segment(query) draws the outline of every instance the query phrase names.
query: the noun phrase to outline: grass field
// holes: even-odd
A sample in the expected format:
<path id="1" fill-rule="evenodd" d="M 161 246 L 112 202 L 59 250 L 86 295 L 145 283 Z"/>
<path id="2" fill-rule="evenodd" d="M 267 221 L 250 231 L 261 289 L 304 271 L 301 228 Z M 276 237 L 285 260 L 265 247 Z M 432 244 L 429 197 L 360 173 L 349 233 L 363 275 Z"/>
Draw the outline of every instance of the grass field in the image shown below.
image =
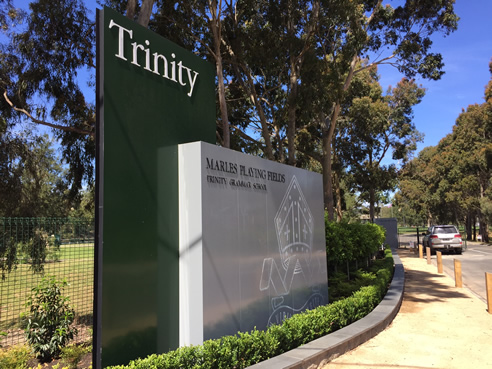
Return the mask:
<path id="1" fill-rule="evenodd" d="M 398 227 L 398 234 L 413 234 L 417 233 L 417 227 Z M 420 233 L 426 230 L 427 229 L 422 226 L 421 228 L 419 225 L 418 230 Z"/>
<path id="2" fill-rule="evenodd" d="M 53 275 L 58 279 L 65 279 L 68 283 L 64 290 L 64 295 L 70 297 L 70 303 L 74 308 L 79 321 L 85 318 L 88 324 L 92 320 L 93 302 L 94 253 L 94 247 L 92 243 L 76 244 L 61 245 L 56 257 L 57 261 L 49 261 L 44 264 L 44 275 Z M 33 287 L 37 286 L 43 277 L 43 275 L 33 273 L 30 269 L 30 265 L 20 263 L 2 282 L 0 279 L 0 331 L 12 332 L 22 328 L 21 313 L 26 311 L 25 304 L 31 293 Z M 5 338 L 8 342 L 9 336 Z"/>

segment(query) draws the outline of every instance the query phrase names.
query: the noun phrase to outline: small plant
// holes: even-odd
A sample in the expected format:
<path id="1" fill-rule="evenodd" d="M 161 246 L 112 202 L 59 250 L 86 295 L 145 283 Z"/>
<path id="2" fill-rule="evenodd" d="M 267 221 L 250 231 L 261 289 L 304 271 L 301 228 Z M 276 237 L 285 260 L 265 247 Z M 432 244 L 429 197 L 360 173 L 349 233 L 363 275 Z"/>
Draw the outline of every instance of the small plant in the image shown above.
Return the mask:
<path id="1" fill-rule="evenodd" d="M 71 339 L 77 334 L 77 329 L 71 326 L 75 317 L 74 309 L 69 304 L 69 298 L 62 295 L 62 288 L 68 284 L 65 280 L 59 281 L 53 276 L 45 276 L 38 286 L 32 289 L 33 295 L 28 299 L 26 306 L 30 310 L 24 314 L 28 320 L 25 332 L 29 344 L 40 360 L 44 362 L 59 356 L 62 348 L 66 346 Z"/>
<path id="2" fill-rule="evenodd" d="M 3 331 L 0 331 L 0 339 L 2 337 L 6 337 L 7 335 L 7 333 Z M 0 345 L 0 349 L 2 347 L 1 343 Z"/>
<path id="3" fill-rule="evenodd" d="M 28 369 L 27 361 L 32 358 L 29 347 L 23 345 L 11 347 L 7 350 L 0 350 L 0 368 L 5 369 Z"/>
<path id="4" fill-rule="evenodd" d="M 61 353 L 61 357 L 64 364 L 68 365 L 68 369 L 76 369 L 78 364 L 84 355 L 91 352 L 93 346 L 89 345 L 77 345 L 73 344 L 66 347 L 62 348 Z"/>

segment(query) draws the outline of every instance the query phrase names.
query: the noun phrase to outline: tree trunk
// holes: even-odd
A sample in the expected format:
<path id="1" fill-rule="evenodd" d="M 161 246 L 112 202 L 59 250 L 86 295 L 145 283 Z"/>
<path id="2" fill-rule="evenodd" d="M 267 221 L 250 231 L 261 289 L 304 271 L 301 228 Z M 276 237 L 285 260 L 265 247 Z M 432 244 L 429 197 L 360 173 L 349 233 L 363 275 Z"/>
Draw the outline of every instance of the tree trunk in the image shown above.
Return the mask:
<path id="1" fill-rule="evenodd" d="M 369 193 L 369 214 L 371 223 L 374 223 L 375 215 L 375 190 L 374 188 L 370 188 Z"/>
<path id="2" fill-rule="evenodd" d="M 142 0 L 142 4 L 138 18 L 138 24 L 139 24 L 147 28 L 152 13 L 153 3 L 154 5 L 154 0 Z M 129 1 L 133 1 L 135 0 L 131 0 Z"/>
<path id="3" fill-rule="evenodd" d="M 482 214 L 480 212 L 479 215 L 479 233 L 482 237 L 482 242 L 488 243 L 489 241 L 488 231 L 488 227 L 486 223 Z"/>
<path id="4" fill-rule="evenodd" d="M 335 209 L 337 217 L 337 221 L 339 222 L 341 221 L 343 217 L 342 204 L 342 194 L 340 184 L 340 177 L 338 172 L 333 173 L 333 182 L 334 188 L 336 195 L 336 207 Z"/>
<path id="5" fill-rule="evenodd" d="M 255 106 L 261 125 L 261 133 L 265 143 L 265 147 L 263 150 L 267 159 L 274 160 L 272 140 L 268 127 L 268 123 L 255 88 L 255 83 L 248 66 L 241 62 L 237 59 L 234 52 L 230 48 L 229 52 L 234 62 L 234 69 L 237 79 Z M 243 74 L 246 76 L 247 80 L 243 80 Z"/>
<path id="6" fill-rule="evenodd" d="M 230 148 L 230 128 L 228 120 L 228 112 L 225 94 L 225 87 L 223 73 L 222 63 L 222 59 L 219 55 L 216 61 L 216 65 L 218 80 L 218 89 L 219 105 L 221 114 L 222 132 L 222 145 L 226 148 Z"/>
<path id="7" fill-rule="evenodd" d="M 332 160 L 332 143 L 335 127 L 335 122 L 338 116 L 340 108 L 339 104 L 334 107 L 334 111 L 331 117 L 330 124 L 331 125 L 327 126 L 327 118 L 323 117 L 321 124 L 323 135 L 322 145 L 323 143 L 323 157 L 322 161 L 323 177 L 324 204 L 328 214 L 328 221 L 334 221 L 334 205 L 333 196 L 332 173 L 332 168 L 331 164 Z"/>
<path id="8" fill-rule="evenodd" d="M 228 112 L 225 94 L 225 88 L 223 71 L 221 47 L 222 35 L 222 27 L 220 16 L 221 1 L 218 5 L 216 1 L 209 1 L 209 6 L 211 14 L 210 25 L 213 37 L 214 50 L 217 76 L 218 80 L 218 88 L 219 106 L 221 114 L 222 136 L 222 146 L 226 148 L 230 148 L 230 128 L 228 120 Z"/>
<path id="9" fill-rule="evenodd" d="M 468 212 L 466 217 L 465 220 L 465 228 L 467 236 L 467 238 L 465 239 L 469 240 L 476 239 L 474 234 L 472 234 L 472 230 L 471 221 L 472 218 L 470 212 Z"/>
<path id="10" fill-rule="evenodd" d="M 295 142 L 296 120 L 296 110 L 298 83 L 298 73 L 297 62 L 295 57 L 291 55 L 290 60 L 290 76 L 289 87 L 288 110 L 288 125 L 287 129 L 288 149 L 288 164 L 294 167 L 296 163 Z"/>
<path id="11" fill-rule="evenodd" d="M 252 78 L 249 74 L 248 76 L 250 79 L 249 83 L 251 88 L 252 96 L 255 105 L 260 119 L 262 131 L 262 136 L 265 142 L 265 147 L 264 151 L 266 158 L 270 160 L 274 160 L 273 149 L 270 132 L 268 128 L 268 123 L 262 107 L 258 98 Z"/>
<path id="12" fill-rule="evenodd" d="M 477 240 L 476 229 L 476 218 L 474 214 L 472 218 L 471 216 L 471 222 L 470 226 L 473 230 L 473 240 L 475 241 Z"/>
<path id="13" fill-rule="evenodd" d="M 142 0 L 142 3 L 138 17 L 138 24 L 142 25 L 143 27 L 147 27 L 151 17 L 154 0 Z M 137 0 L 128 0 L 126 10 L 126 17 L 130 19 L 130 20 L 134 20 L 136 12 Z"/>
<path id="14" fill-rule="evenodd" d="M 487 243 L 489 242 L 488 231 L 488 227 L 486 223 L 485 218 L 483 215 L 481 210 L 480 209 L 478 214 L 480 225 L 479 231 L 482 236 L 482 242 L 486 242 Z M 480 176 L 479 172 L 478 175 L 480 179 L 480 199 L 483 199 L 485 196 L 485 184 L 484 186 L 485 181 L 481 178 L 484 176 Z"/>
<path id="15" fill-rule="evenodd" d="M 131 20 L 133 20 L 135 15 L 136 7 L 136 0 L 128 0 L 126 10 L 126 17 Z"/>
<path id="16" fill-rule="evenodd" d="M 334 219 L 334 202 L 333 197 L 332 174 L 331 162 L 332 156 L 332 142 L 334 138 L 334 134 L 337 120 L 341 109 L 341 103 L 343 96 L 339 96 L 332 110 L 330 120 L 330 125 L 327 130 L 322 130 L 323 134 L 323 177 L 324 197 L 325 207 L 328 212 L 328 219 L 332 222 Z M 351 65 L 347 76 L 345 80 L 342 93 L 347 91 L 353 78 L 358 60 L 359 60 L 356 54 L 352 59 Z M 325 126 L 326 122 L 324 122 Z"/>

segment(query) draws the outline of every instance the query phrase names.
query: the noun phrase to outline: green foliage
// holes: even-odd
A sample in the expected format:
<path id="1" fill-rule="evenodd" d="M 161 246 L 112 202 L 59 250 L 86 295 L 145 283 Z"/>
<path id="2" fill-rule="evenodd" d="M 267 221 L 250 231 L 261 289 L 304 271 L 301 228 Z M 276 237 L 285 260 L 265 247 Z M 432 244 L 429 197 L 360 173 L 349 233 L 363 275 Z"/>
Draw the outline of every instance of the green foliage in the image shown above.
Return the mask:
<path id="1" fill-rule="evenodd" d="M 375 224 L 349 223 L 343 222 L 339 223 L 335 222 L 331 222 L 326 219 L 325 224 L 326 248 L 328 266 L 342 265 L 345 263 L 363 259 L 375 253 L 384 242 L 385 238 L 385 232 L 384 228 Z"/>
<path id="2" fill-rule="evenodd" d="M 0 235 L 0 268 L 2 272 L 2 279 L 5 279 L 7 274 L 16 268 L 19 263 L 24 264 L 29 264 L 32 272 L 42 274 L 44 271 L 44 265 L 47 260 L 52 261 L 58 261 L 60 253 L 60 244 L 53 235 L 49 237 L 47 232 L 39 228 L 35 228 L 30 239 L 24 242 L 15 242 L 13 238 L 7 235 Z"/>
<path id="3" fill-rule="evenodd" d="M 297 314 L 286 320 L 280 325 L 272 325 L 265 331 L 255 330 L 204 342 L 202 346 L 187 346 L 165 354 L 159 355 L 154 354 L 146 358 L 132 361 L 127 365 L 113 366 L 112 369 L 176 369 L 180 368 L 197 369 L 216 369 L 244 368 L 285 352 L 344 327 L 367 315 L 377 306 L 383 297 L 391 280 L 393 269 L 393 262 L 391 251 L 387 250 L 385 254 L 385 259 L 374 264 L 371 275 L 361 272 L 359 277 L 371 285 L 362 287 L 347 298 L 336 302 Z M 384 268 L 377 271 L 378 267 Z"/>
<path id="4" fill-rule="evenodd" d="M 6 94 L 0 105 L 1 116 L 6 120 L 9 130 L 16 126 L 16 130 L 24 120 L 48 123 L 58 128 L 53 135 L 59 142 L 63 157 L 68 165 L 68 172 L 63 174 L 68 178 L 64 185 L 70 185 L 70 194 L 72 199 L 76 197 L 77 190 L 82 188 L 84 183 L 93 184 L 93 172 L 95 149 L 93 137 L 95 122 L 95 105 L 91 103 L 92 97 L 86 101 L 83 92 L 84 86 L 78 83 L 78 72 L 82 70 L 95 70 L 94 58 L 95 54 L 95 29 L 92 15 L 88 11 L 81 0 L 37 0 L 29 2 L 29 11 L 21 14 L 23 22 L 20 26 L 10 28 L 2 44 L 0 80 L 2 89 Z M 42 147 L 37 140 L 35 132 L 30 132 L 27 137 L 37 146 Z M 11 104 L 29 113 L 34 119 L 29 118 L 12 108 Z M 7 213 L 3 216 L 41 216 L 46 214 L 15 214 Z M 36 207 L 31 209 L 20 204 L 25 211 L 45 210 Z M 0 2 L 0 15 L 8 5 Z M 33 182 L 32 190 L 44 190 Z M 10 103 L 6 102 L 7 95 Z M 55 214 L 61 216 L 67 214 Z"/>
<path id="5" fill-rule="evenodd" d="M 443 138 L 437 146 L 424 148 L 416 158 L 402 168 L 400 184 L 400 190 L 395 197 L 399 208 L 406 212 L 411 208 L 424 220 L 432 224 L 467 224 L 467 232 L 471 234 L 471 225 L 479 222 L 481 226 L 480 233 L 485 239 L 488 235 L 486 224 L 492 221 L 491 210 L 492 191 L 490 185 L 492 174 L 492 102 L 489 98 L 485 103 L 471 105 L 458 116 L 452 132 Z M 490 91 L 491 81 L 485 91 Z"/>
<path id="6" fill-rule="evenodd" d="M 13 239 L 9 235 L 0 233 L 0 267 L 2 275 L 1 276 L 3 281 L 6 277 L 6 275 L 16 268 L 17 260 L 17 245 Z"/>
<path id="7" fill-rule="evenodd" d="M 43 278 L 39 285 L 32 290 L 33 294 L 28 300 L 25 306 L 30 309 L 25 314 L 27 321 L 27 326 L 25 330 L 27 341 L 40 360 L 47 361 L 59 356 L 63 347 L 77 334 L 77 329 L 71 326 L 74 320 L 75 313 L 69 304 L 69 298 L 62 295 L 62 288 L 68 284 L 65 280 L 59 281 L 53 276 L 48 276 Z"/>
<path id="8" fill-rule="evenodd" d="M 333 273 L 329 278 L 329 300 L 333 302 L 350 296 L 356 291 L 362 288 L 362 287 L 371 285 L 376 283 L 377 277 L 376 273 L 365 271 L 359 268 L 354 274 L 348 281 L 346 274 L 339 272 Z"/>
<path id="9" fill-rule="evenodd" d="M 0 216 L 19 217 L 63 216 L 68 214 L 69 205 L 66 194 L 69 182 L 63 180 L 64 169 L 53 146 L 53 141 L 46 135 L 38 136 L 33 132 L 28 131 L 21 134 L 21 138 L 11 139 L 8 134 L 3 135 L 0 131 L 0 178 Z"/>
<path id="10" fill-rule="evenodd" d="M 0 332 L 0 339 L 1 337 L 5 337 L 7 336 L 7 332 L 1 331 Z M 0 345 L 0 349 L 2 347 L 1 343 Z M 1 306 L 0 304 L 0 308 L 1 310 Z"/>
<path id="11" fill-rule="evenodd" d="M 39 229 L 35 229 L 32 238 L 27 242 L 19 244 L 19 254 L 21 261 L 30 263 L 30 268 L 33 272 L 38 273 L 42 273 L 44 270 L 44 264 L 47 256 L 48 236 L 46 232 Z"/>
<path id="12" fill-rule="evenodd" d="M 84 355 L 92 351 L 92 345 L 80 345 L 72 344 L 61 349 L 61 359 L 64 364 L 68 365 L 68 369 L 76 369 L 78 364 Z"/>
<path id="13" fill-rule="evenodd" d="M 32 356 L 29 347 L 24 345 L 18 346 L 11 347 L 7 350 L 0 350 L 0 368 L 5 369 L 28 369 L 27 361 L 32 358 Z"/>
<path id="14" fill-rule="evenodd" d="M 370 219 L 374 219 L 377 204 L 381 193 L 394 190 L 397 184 L 398 169 L 394 164 L 388 165 L 381 165 L 382 159 L 391 155 L 393 160 L 399 160 L 404 164 L 409 158 L 409 154 L 416 149 L 416 142 L 421 141 L 422 137 L 412 122 L 413 107 L 421 101 L 425 91 L 413 81 L 403 78 L 395 88 L 390 88 L 384 96 L 375 70 L 366 70 L 354 78 L 346 97 L 344 118 L 340 125 L 336 144 L 337 158 L 347 170 L 350 180 L 351 191 L 359 193 L 361 199 L 369 204 Z"/>

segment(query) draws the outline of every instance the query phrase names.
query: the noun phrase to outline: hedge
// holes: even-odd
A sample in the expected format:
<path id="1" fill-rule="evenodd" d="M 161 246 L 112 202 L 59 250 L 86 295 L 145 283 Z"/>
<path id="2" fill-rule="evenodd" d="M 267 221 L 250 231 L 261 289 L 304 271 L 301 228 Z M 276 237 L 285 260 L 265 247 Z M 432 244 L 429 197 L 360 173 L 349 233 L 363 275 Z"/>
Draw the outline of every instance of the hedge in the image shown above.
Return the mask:
<path id="1" fill-rule="evenodd" d="M 377 306 L 384 296 L 393 274 L 393 261 L 390 249 L 386 250 L 384 260 L 376 262 L 376 267 L 381 267 L 376 273 L 376 278 L 373 285 L 363 287 L 348 298 L 295 315 L 278 325 L 272 325 L 265 331 L 256 330 L 206 341 L 203 345 L 182 347 L 174 351 L 159 355 L 155 354 L 143 359 L 132 360 L 127 366 L 114 366 L 109 368 L 119 369 L 221 369 L 244 368 L 278 355 L 344 327 L 360 319 L 368 314 Z"/>
<path id="2" fill-rule="evenodd" d="M 335 271 L 337 266 L 344 266 L 348 263 L 356 262 L 374 255 L 385 241 L 385 229 L 378 225 L 370 223 L 349 223 L 343 222 L 339 223 L 329 221 L 325 218 L 325 234 L 326 242 L 327 264 Z"/>

